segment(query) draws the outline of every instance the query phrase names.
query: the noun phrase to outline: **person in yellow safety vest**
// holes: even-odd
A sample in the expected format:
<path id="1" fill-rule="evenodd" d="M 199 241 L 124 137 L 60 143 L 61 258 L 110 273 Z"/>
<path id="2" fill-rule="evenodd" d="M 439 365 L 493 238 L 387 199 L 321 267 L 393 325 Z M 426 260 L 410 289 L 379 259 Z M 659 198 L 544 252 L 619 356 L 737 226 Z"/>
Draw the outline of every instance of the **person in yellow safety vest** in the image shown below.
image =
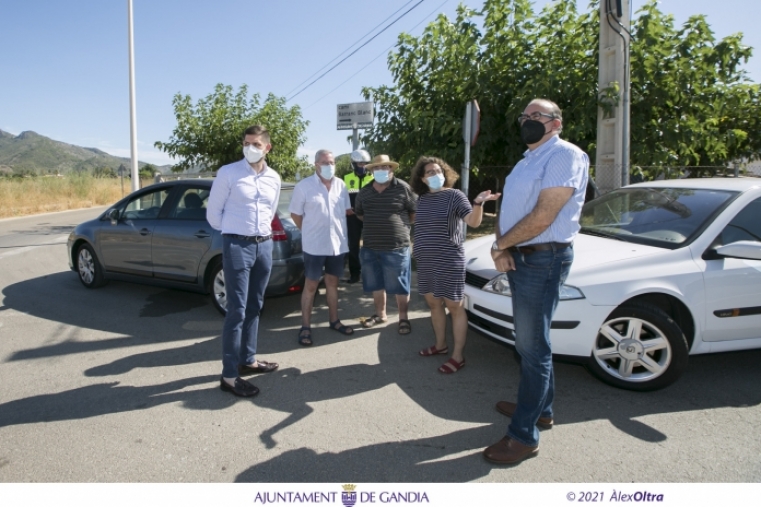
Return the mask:
<path id="1" fill-rule="evenodd" d="M 350 158 L 353 171 L 345 175 L 343 179 L 349 194 L 351 204 L 353 209 L 355 203 L 356 197 L 360 189 L 367 184 L 373 181 L 373 177 L 371 173 L 366 173 L 365 166 L 371 159 L 370 154 L 364 150 L 356 150 L 351 153 Z M 351 283 L 355 283 L 360 280 L 361 268 L 359 257 L 360 241 L 363 228 L 363 222 L 356 217 L 357 216 L 353 214 L 347 216 L 347 220 L 349 251 L 348 257 L 349 269 L 349 278 L 344 282 Z"/>

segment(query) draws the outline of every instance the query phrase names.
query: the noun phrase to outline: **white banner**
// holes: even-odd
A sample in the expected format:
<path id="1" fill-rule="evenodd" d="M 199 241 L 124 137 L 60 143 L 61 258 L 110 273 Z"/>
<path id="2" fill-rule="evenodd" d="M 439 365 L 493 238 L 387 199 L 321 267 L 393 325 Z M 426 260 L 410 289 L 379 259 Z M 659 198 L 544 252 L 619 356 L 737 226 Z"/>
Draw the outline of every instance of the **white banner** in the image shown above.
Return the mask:
<path id="1" fill-rule="evenodd" d="M 75 505 L 79 507 L 146 507 L 151 506 L 214 507 L 301 506 L 318 505 L 325 506 L 362 507 L 391 505 L 418 506 L 496 507 L 534 505 L 545 507 L 580 504 L 611 505 L 625 504 L 671 506 L 752 505 L 761 492 L 761 484 L 489 484 L 478 483 L 458 484 L 348 484 L 0 484 L 0 501 L 3 506 L 46 507 L 53 505 Z"/>

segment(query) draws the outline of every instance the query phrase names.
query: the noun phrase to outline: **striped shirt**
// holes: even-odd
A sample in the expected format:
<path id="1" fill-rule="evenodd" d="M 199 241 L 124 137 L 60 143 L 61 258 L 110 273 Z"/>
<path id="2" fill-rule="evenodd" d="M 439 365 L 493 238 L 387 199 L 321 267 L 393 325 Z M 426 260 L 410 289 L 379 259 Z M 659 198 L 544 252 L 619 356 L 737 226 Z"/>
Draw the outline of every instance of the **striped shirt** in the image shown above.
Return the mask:
<path id="1" fill-rule="evenodd" d="M 272 234 L 271 223 L 277 210 L 281 185 L 280 176 L 272 169 L 267 166 L 258 174 L 244 158 L 237 162 L 223 166 L 219 170 L 212 186 L 207 205 L 207 219 L 211 227 L 225 234 L 234 234 L 246 236 L 266 236 Z"/>
<path id="2" fill-rule="evenodd" d="M 303 217 L 302 226 L 302 248 L 304 252 L 314 256 L 335 256 L 349 251 L 346 215 L 346 210 L 351 208 L 348 193 L 343 181 L 336 177 L 332 178 L 331 187 L 329 191 L 318 175 L 314 174 L 296 184 L 289 207 L 289 212 Z"/>
<path id="3" fill-rule="evenodd" d="M 407 183 L 394 177 L 381 193 L 376 190 L 373 183 L 368 184 L 361 189 L 357 196 L 355 204 L 355 212 L 358 216 L 363 218 L 363 246 L 374 250 L 388 251 L 410 246 L 410 213 L 415 213 L 417 197 Z"/>
<path id="4" fill-rule="evenodd" d="M 541 191 L 548 188 L 567 187 L 576 189 L 550 226 L 537 236 L 520 244 L 525 245 L 537 243 L 555 242 L 568 243 L 573 241 L 580 228 L 579 220 L 584 200 L 588 178 L 589 158 L 581 149 L 557 136 L 552 138 L 534 150 L 524 151 L 524 157 L 506 178 L 504 187 L 499 219 L 500 234 L 504 235 L 535 208 Z"/>

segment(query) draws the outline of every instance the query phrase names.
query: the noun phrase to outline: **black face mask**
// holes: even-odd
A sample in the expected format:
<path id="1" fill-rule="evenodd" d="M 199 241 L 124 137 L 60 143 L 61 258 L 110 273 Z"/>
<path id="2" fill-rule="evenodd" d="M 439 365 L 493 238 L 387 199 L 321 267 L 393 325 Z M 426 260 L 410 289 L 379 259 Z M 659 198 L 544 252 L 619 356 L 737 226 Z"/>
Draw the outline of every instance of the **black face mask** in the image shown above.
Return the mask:
<path id="1" fill-rule="evenodd" d="M 545 128 L 545 124 L 537 120 L 527 119 L 521 125 L 520 133 L 522 141 L 526 144 L 534 144 L 540 141 L 546 133 Z"/>
<path id="2" fill-rule="evenodd" d="M 360 167 L 352 161 L 352 166 L 355 174 L 359 177 L 363 177 L 366 173 L 366 171 L 365 167 Z"/>

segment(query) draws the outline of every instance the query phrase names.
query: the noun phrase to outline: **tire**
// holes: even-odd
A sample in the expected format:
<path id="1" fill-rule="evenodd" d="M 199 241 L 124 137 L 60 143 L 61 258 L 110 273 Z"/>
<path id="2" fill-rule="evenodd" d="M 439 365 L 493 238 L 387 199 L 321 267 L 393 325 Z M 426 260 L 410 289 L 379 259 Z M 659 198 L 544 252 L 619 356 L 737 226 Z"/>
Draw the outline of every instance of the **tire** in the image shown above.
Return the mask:
<path id="1" fill-rule="evenodd" d="M 646 303 L 630 302 L 619 307 L 611 313 L 598 332 L 587 366 L 591 373 L 607 384 L 620 388 L 635 391 L 651 391 L 663 388 L 675 382 L 686 369 L 688 361 L 688 344 L 683 332 L 673 319 L 658 307 Z"/>
<path id="2" fill-rule="evenodd" d="M 91 289 L 100 287 L 105 285 L 106 281 L 103 273 L 103 269 L 92 247 L 88 244 L 84 243 L 77 250 L 76 256 L 77 266 L 77 270 L 81 283 L 86 287 Z"/>
<path id="3" fill-rule="evenodd" d="M 226 295 L 224 275 L 222 267 L 222 261 L 221 257 L 214 260 L 209 273 L 208 290 L 211 296 L 212 302 L 214 306 L 222 315 L 226 315 L 227 298 Z"/>

